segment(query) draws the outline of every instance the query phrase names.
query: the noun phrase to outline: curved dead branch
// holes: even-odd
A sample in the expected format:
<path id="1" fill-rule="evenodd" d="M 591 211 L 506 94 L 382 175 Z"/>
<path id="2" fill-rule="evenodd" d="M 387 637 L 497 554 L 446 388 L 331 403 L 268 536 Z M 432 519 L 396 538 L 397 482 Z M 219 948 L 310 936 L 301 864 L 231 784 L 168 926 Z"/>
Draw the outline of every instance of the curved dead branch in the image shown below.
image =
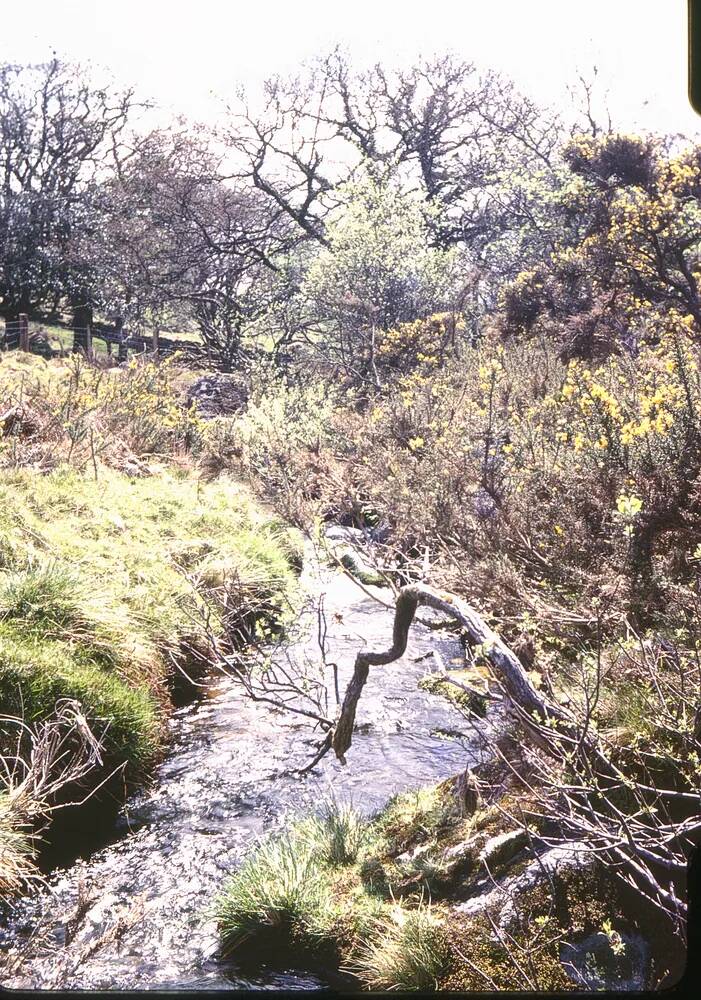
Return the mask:
<path id="1" fill-rule="evenodd" d="M 491 663 L 510 705 L 524 723 L 534 731 L 559 725 L 561 736 L 571 742 L 575 737 L 573 716 L 563 708 L 548 700 L 535 688 L 518 658 L 472 607 L 454 595 L 442 594 L 425 585 L 415 584 L 401 588 L 396 601 L 392 643 L 390 648 L 382 652 L 361 651 L 356 657 L 354 673 L 348 685 L 340 714 L 335 726 L 330 743 L 339 760 L 345 764 L 345 755 L 351 744 L 357 704 L 368 676 L 370 666 L 386 665 L 400 658 L 406 650 L 409 632 L 419 606 L 425 606 L 441 612 L 461 625 L 466 631 L 471 641 L 481 646 L 483 653 Z"/>

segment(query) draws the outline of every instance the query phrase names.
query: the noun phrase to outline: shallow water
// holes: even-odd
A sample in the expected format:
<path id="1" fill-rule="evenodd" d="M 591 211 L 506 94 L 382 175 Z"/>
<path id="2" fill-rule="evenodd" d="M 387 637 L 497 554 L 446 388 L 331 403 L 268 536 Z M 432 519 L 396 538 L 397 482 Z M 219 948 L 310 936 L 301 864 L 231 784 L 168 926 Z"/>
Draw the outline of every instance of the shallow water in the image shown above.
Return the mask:
<path id="1" fill-rule="evenodd" d="M 450 776 L 480 759 L 480 735 L 443 699 L 426 694 L 416 686 L 421 676 L 438 665 L 435 653 L 447 664 L 461 653 L 457 641 L 416 624 L 405 657 L 389 666 L 372 670 L 358 707 L 356 733 L 344 767 L 330 755 L 310 774 L 297 778 L 288 772 L 310 760 L 317 738 L 309 722 L 244 699 L 234 680 L 216 682 L 204 700 L 177 711 L 170 721 L 173 744 L 150 789 L 130 799 L 116 824 L 112 843 L 65 869 L 53 871 L 45 890 L 22 900 L 0 925 L 2 985 L 15 988 L 116 989 L 316 989 L 328 984 L 303 970 L 265 971 L 253 979 L 216 959 L 216 926 L 207 910 L 224 880 L 254 846 L 257 839 L 292 814 L 310 811 L 331 794 L 370 815 L 393 794 Z M 393 615 L 345 575 L 322 568 L 312 559 L 305 570 L 304 581 L 310 593 L 323 594 L 328 628 L 328 660 L 338 662 L 342 695 L 359 647 L 387 648 Z M 315 621 L 310 621 L 309 636 L 289 647 L 288 656 L 319 657 Z M 389 592 L 367 588 L 387 601 Z"/>

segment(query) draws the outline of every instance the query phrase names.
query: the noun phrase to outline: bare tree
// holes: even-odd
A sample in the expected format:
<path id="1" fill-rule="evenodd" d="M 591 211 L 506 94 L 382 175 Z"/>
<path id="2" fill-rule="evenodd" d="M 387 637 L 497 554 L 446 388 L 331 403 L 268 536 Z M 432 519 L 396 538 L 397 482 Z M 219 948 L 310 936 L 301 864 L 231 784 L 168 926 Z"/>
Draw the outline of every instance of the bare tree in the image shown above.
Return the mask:
<path id="1" fill-rule="evenodd" d="M 43 65 L 27 66 L 5 64 L 0 67 L 0 290 L 2 314 L 7 318 L 40 310 L 56 310 L 64 294 L 72 298 L 79 307 L 86 306 L 88 259 L 76 249 L 89 243 L 99 218 L 100 181 L 122 146 L 134 101 L 132 92 L 99 87 L 88 81 L 79 67 L 67 65 L 55 59 Z"/>

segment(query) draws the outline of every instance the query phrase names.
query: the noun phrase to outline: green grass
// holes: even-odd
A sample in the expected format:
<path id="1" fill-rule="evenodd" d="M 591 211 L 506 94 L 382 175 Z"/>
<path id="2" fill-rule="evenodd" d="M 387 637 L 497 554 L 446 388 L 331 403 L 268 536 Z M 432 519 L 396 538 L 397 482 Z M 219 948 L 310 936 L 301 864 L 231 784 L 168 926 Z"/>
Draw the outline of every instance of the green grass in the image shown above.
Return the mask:
<path id="1" fill-rule="evenodd" d="M 72 351 L 74 337 L 72 329 L 52 324 L 31 322 L 29 326 L 31 334 L 40 330 L 45 330 L 55 350 Z M 201 336 L 196 332 L 175 332 L 163 331 L 162 336 L 170 340 L 197 343 L 202 343 Z M 98 357 L 108 357 L 107 343 L 97 335 L 93 335 L 93 352 Z M 113 357 L 117 356 L 117 345 L 112 346 Z"/>
<path id="2" fill-rule="evenodd" d="M 16 632 L 0 623 L 0 701 L 3 713 L 21 718 L 28 723 L 35 723 L 50 717 L 58 700 L 64 698 L 80 701 L 84 713 L 96 735 L 102 737 L 105 757 L 111 763 L 126 763 L 130 777 L 141 776 L 151 767 L 157 757 L 162 735 L 159 706 L 146 684 L 131 686 L 115 675 L 106 673 L 78 652 L 72 653 L 65 643 L 55 642 Z"/>
<path id="3" fill-rule="evenodd" d="M 7 792 L 0 790 L 0 900 L 9 898 L 19 890 L 27 878 L 35 874 L 35 869 L 32 860 L 32 847 L 29 832 L 21 820 Z"/>
<path id="4" fill-rule="evenodd" d="M 360 859 L 363 847 L 367 841 L 368 823 L 351 808 L 331 800 L 317 815 L 296 822 L 288 830 L 271 835 L 227 881 L 214 907 L 219 926 L 223 953 L 241 952 L 242 946 L 266 949 L 271 955 L 286 956 L 295 948 L 314 953 L 336 953 L 345 918 L 352 916 L 353 930 L 377 910 L 377 901 L 366 895 L 354 865 Z M 353 895 L 352 915 L 343 896 Z M 339 897 L 339 881 L 345 888 Z"/>
<path id="5" fill-rule="evenodd" d="M 262 844 L 229 881 L 216 905 L 216 910 L 224 955 L 239 950 L 242 945 L 252 945 L 280 952 L 295 945 L 306 950 L 316 951 L 328 940 L 333 916 L 332 899 L 328 882 L 323 876 L 322 863 L 313 843 L 294 829 L 288 833 L 278 834 Z"/>
<path id="6" fill-rule="evenodd" d="M 363 874 L 368 859 L 382 841 L 374 823 L 367 821 L 350 807 L 331 800 L 317 815 L 296 821 L 287 831 L 272 836 L 228 879 L 214 907 L 219 927 L 222 953 L 251 958 L 255 954 L 283 962 L 299 950 L 342 966 L 368 986 L 386 989 L 418 989 L 435 987 L 436 980 L 445 968 L 448 955 L 438 918 L 421 897 L 410 908 L 378 895 Z"/>
<path id="7" fill-rule="evenodd" d="M 356 957 L 347 966 L 370 990 L 431 991 L 437 989 L 439 979 L 446 973 L 450 963 L 450 953 L 442 923 L 428 903 L 421 900 L 416 908 L 409 909 L 399 904 L 377 921 L 373 936 L 362 944 Z"/>
<path id="8" fill-rule="evenodd" d="M 325 863 L 335 866 L 342 866 L 356 863 L 363 847 L 369 842 L 369 823 L 352 807 L 333 800 L 322 809 L 321 813 L 310 821 L 310 832 L 319 855 Z"/>
<path id="9" fill-rule="evenodd" d="M 238 485 L 226 480 L 204 486 L 189 474 L 165 468 L 156 476 L 135 480 L 113 470 L 100 469 L 97 480 L 62 466 L 45 476 L 27 468 L 0 473 L 0 504 L 4 515 L 0 530 L 0 711 L 36 723 L 50 716 L 59 698 L 78 699 L 94 732 L 104 735 L 106 760 L 112 767 L 124 763 L 129 777 L 139 781 L 154 766 L 163 745 L 169 676 L 175 673 L 169 657 L 180 655 L 180 641 L 196 633 L 198 608 L 203 609 L 202 593 L 236 577 L 241 583 L 236 599 L 253 622 L 284 614 L 296 581 L 287 556 L 292 543 L 281 526 L 259 511 Z M 215 601 L 211 621 L 215 628 L 224 620 Z"/>

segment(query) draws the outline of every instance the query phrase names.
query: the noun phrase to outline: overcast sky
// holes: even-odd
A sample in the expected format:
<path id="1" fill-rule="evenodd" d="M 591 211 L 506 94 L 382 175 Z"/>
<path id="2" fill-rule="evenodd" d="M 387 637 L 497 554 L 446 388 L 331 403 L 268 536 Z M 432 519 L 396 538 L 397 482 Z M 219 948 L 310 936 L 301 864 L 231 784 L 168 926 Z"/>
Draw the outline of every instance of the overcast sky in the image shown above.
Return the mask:
<path id="1" fill-rule="evenodd" d="M 689 108 L 686 90 L 686 0 L 431 0 L 416 5 L 386 0 L 187 0 L 3 0 L 0 61 L 43 61 L 52 54 L 108 68 L 120 82 L 135 85 L 141 93 L 193 118 L 211 119 L 215 112 L 217 95 L 225 98 L 239 82 L 254 84 L 275 72 L 289 73 L 304 59 L 342 43 L 359 64 L 382 60 L 388 63 L 405 62 L 419 55 L 450 50 L 481 65 L 507 72 L 523 89 L 542 102 L 564 106 L 568 101 L 567 84 L 596 65 L 608 92 L 614 123 L 627 130 L 639 128 L 701 136 L 701 119 Z"/>

